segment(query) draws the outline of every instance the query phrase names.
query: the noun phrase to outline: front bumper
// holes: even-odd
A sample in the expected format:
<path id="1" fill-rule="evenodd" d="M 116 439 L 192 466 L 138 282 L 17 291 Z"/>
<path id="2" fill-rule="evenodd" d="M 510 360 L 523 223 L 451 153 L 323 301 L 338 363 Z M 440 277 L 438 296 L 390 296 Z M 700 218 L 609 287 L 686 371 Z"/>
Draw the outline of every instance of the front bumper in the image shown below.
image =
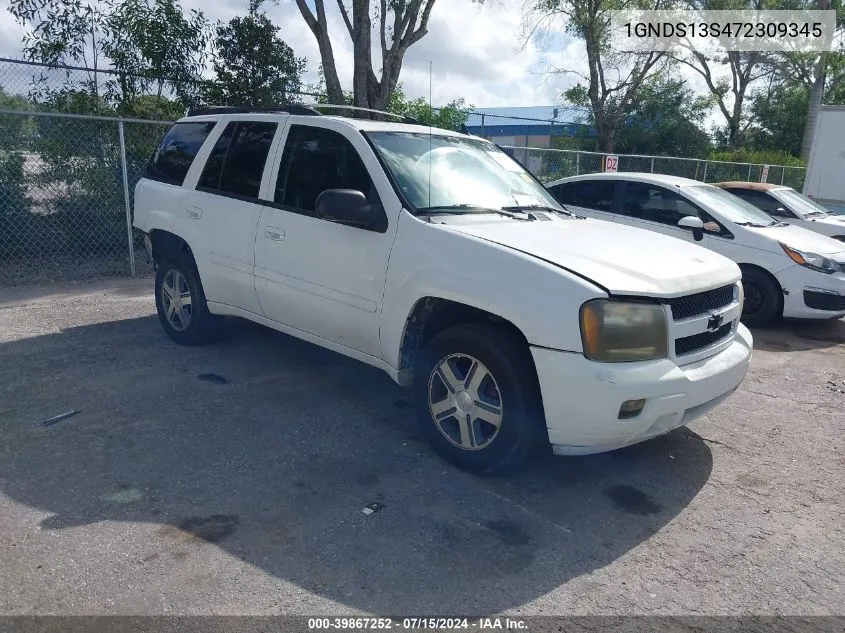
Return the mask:
<path id="1" fill-rule="evenodd" d="M 788 318 L 827 319 L 845 316 L 845 273 L 826 274 L 795 265 L 775 275 L 784 292 L 783 316 Z"/>
<path id="2" fill-rule="evenodd" d="M 744 378 L 751 358 L 752 338 L 747 328 L 741 323 L 730 346 L 708 358 L 681 366 L 667 359 L 641 362 L 612 364 L 590 361 L 581 354 L 531 347 L 540 384 L 549 439 L 556 454 L 589 454 L 612 450 L 664 434 L 708 412 L 734 391 Z M 640 414 L 630 419 L 617 419 L 622 402 L 646 398 L 646 403 Z"/>

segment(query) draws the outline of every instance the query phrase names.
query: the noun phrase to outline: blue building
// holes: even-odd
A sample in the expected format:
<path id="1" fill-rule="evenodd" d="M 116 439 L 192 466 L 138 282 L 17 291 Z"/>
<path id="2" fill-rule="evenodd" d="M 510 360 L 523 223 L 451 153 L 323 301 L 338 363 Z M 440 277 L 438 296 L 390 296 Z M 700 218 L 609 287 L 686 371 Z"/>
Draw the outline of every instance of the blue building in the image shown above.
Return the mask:
<path id="1" fill-rule="evenodd" d="M 558 136 L 572 137 L 578 135 L 584 126 L 576 122 L 585 119 L 586 111 L 581 108 L 558 106 L 530 106 L 524 107 L 490 108 L 477 108 L 467 121 L 466 126 L 471 134 L 486 138 L 500 145 L 512 145 L 526 147 L 549 148 L 553 137 Z"/>

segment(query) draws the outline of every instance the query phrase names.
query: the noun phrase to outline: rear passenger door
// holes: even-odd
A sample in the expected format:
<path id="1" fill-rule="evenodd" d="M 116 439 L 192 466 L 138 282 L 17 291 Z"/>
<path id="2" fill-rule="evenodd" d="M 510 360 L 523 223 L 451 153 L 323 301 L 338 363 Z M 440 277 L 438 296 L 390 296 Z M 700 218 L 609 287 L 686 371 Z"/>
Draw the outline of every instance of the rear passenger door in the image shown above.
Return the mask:
<path id="1" fill-rule="evenodd" d="M 549 187 L 550 193 L 561 203 L 567 207 L 575 207 L 577 211 L 582 211 L 585 216 L 613 222 L 617 220 L 614 210 L 614 200 L 616 185 L 616 181 L 608 179 L 593 179 L 563 183 Z"/>
<path id="2" fill-rule="evenodd" d="M 619 221 L 624 224 L 657 232 L 704 246 L 709 245 L 709 238 L 706 234 L 701 242 L 695 242 L 692 231 L 678 226 L 678 222 L 684 217 L 690 216 L 699 217 L 706 223 L 709 219 L 706 214 L 690 201 L 676 192 L 656 184 L 631 181 L 622 181 Z"/>
<path id="3" fill-rule="evenodd" d="M 221 123 L 222 128 L 199 175 L 194 191 L 184 198 L 183 209 L 188 221 L 198 223 L 202 237 L 196 246 L 202 251 L 194 254 L 198 261 L 203 287 L 208 301 L 234 306 L 253 313 L 261 313 L 254 285 L 254 248 L 256 229 L 263 205 L 259 199 L 268 153 L 278 126 L 277 122 L 259 121 L 231 121 Z"/>
<path id="4" fill-rule="evenodd" d="M 337 345 L 380 358 L 379 326 L 386 271 L 401 206 L 372 149 L 360 133 L 345 132 L 304 124 L 290 124 L 271 184 L 274 199 L 265 203 L 255 243 L 255 286 L 265 315 L 278 322 Z M 363 228 L 316 217 L 315 202 L 320 193 L 329 189 L 351 189 L 361 191 L 366 197 L 377 220 L 371 227 Z"/>

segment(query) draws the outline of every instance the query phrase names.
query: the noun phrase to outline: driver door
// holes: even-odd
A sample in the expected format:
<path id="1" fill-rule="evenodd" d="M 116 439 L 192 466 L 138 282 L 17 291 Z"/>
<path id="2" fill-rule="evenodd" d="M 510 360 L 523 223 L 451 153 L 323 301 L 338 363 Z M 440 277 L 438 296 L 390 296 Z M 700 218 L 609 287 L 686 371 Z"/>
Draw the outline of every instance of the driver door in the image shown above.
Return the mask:
<path id="1" fill-rule="evenodd" d="M 302 124 L 293 124 L 289 128 L 275 175 L 270 183 L 274 201 L 266 201 L 258 225 L 255 244 L 255 266 L 256 292 L 265 316 L 287 326 L 371 356 L 380 357 L 379 328 L 385 278 L 390 250 L 395 236 L 400 203 L 392 193 L 375 156 L 361 135 L 351 139 L 339 131 Z M 359 228 L 316 217 L 315 202 L 319 194 L 328 189 L 352 189 L 362 191 L 367 197 L 376 220 L 370 228 Z M 382 180 L 380 192 L 371 178 L 371 172 Z M 386 213 L 381 200 L 387 200 L 391 213 Z"/>

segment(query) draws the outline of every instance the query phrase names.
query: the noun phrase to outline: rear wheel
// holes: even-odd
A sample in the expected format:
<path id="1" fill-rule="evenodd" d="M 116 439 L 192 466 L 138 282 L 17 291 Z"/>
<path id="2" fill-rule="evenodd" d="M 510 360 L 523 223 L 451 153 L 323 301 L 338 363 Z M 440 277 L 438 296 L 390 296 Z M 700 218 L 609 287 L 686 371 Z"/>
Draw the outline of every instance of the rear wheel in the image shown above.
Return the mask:
<path id="1" fill-rule="evenodd" d="M 193 260 L 187 253 L 179 253 L 160 263 L 157 270 L 155 285 L 155 293 L 157 310 L 160 321 L 166 333 L 176 342 L 183 345 L 201 345 L 218 337 L 221 329 L 221 318 L 209 312 L 202 286 Z"/>
<path id="2" fill-rule="evenodd" d="M 422 350 L 415 375 L 415 386 L 418 415 L 422 431 L 434 448 L 443 458 L 462 469 L 485 474 L 494 474 L 517 469 L 547 439 L 537 378 L 530 354 L 525 343 L 506 329 L 483 323 L 453 326 L 437 335 Z"/>
<path id="3" fill-rule="evenodd" d="M 773 324 L 781 315 L 781 290 L 777 283 L 765 272 L 751 268 L 742 268 L 742 281 L 745 299 L 741 320 L 747 325 L 753 327 L 765 327 Z"/>

